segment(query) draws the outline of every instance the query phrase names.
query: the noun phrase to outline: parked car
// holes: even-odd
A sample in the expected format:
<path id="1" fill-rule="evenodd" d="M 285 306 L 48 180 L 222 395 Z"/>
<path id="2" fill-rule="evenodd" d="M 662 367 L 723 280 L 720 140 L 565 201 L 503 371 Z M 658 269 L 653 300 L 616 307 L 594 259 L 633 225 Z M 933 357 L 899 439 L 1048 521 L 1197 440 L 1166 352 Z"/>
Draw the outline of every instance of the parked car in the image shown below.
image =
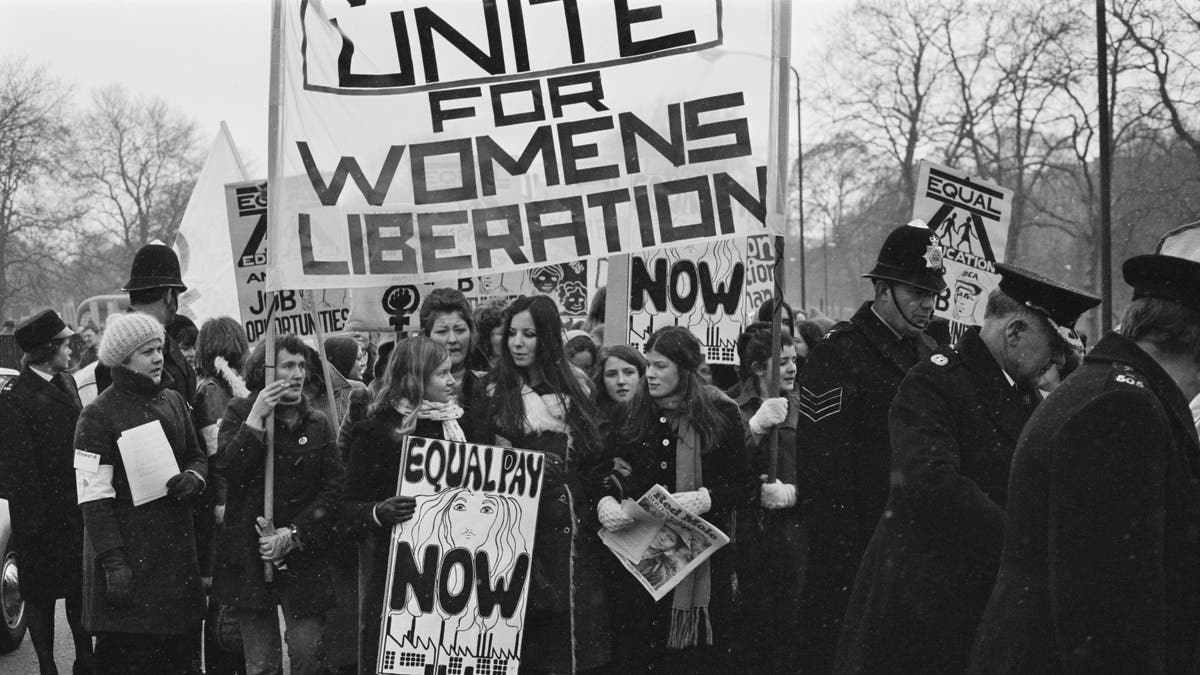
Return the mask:
<path id="1" fill-rule="evenodd" d="M 11 537 L 11 521 L 7 499 L 0 499 L 0 559 L 2 563 L 0 570 L 0 613 L 3 617 L 3 625 L 0 629 L 0 654 L 14 651 L 23 641 L 26 631 L 26 619 L 24 601 L 20 598 L 18 567 L 16 552 L 9 548 Z"/>
<path id="2" fill-rule="evenodd" d="M 3 619 L 3 626 L 0 630 L 0 653 L 6 653 L 15 650 L 23 640 L 26 632 L 26 619 L 24 603 L 20 596 L 18 568 L 16 552 L 9 548 L 12 533 L 10 513 L 7 500 L 0 497 L 0 560 L 3 564 L 0 568 L 0 613 Z M 0 368 L 0 387 L 18 375 L 18 371 L 7 368 Z"/>

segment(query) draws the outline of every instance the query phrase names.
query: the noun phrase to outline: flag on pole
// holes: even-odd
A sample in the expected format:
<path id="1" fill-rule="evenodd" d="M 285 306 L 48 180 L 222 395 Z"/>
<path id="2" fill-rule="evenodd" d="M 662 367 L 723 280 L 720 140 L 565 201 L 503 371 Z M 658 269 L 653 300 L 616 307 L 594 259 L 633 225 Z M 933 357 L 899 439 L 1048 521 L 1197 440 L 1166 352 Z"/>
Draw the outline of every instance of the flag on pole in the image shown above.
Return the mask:
<path id="1" fill-rule="evenodd" d="M 180 259 L 183 280 L 188 289 L 180 298 L 180 311 L 200 323 L 204 319 L 221 315 L 238 316 L 239 305 L 230 246 L 225 184 L 249 180 L 247 173 L 225 122 L 222 122 L 186 207 L 173 247 Z"/>

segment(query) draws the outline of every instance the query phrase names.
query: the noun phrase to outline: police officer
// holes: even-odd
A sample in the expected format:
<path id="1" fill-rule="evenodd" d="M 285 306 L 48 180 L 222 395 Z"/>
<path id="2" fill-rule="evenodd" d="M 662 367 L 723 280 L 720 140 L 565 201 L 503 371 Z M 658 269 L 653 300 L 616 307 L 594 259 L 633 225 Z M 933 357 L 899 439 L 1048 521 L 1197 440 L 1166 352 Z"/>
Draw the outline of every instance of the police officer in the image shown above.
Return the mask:
<path id="1" fill-rule="evenodd" d="M 1068 352 L 1083 347 L 1073 328 L 1079 315 L 1097 305 L 1100 299 L 1014 266 L 998 264 L 999 288 L 989 295 L 982 327 L 970 327 L 952 348 L 942 348 L 910 370 L 898 388 L 888 416 L 892 453 L 892 476 L 886 509 L 878 522 L 857 575 L 847 608 L 834 673 L 960 673 L 966 668 L 972 639 L 999 565 L 1010 460 L 1024 424 L 1040 399 L 1036 386 L 1048 370 L 1065 367 Z"/>
<path id="2" fill-rule="evenodd" d="M 797 478 L 810 545 L 808 575 L 801 601 L 801 672 L 829 673 L 849 591 L 863 551 L 886 502 L 891 451 L 886 423 L 888 406 L 904 374 L 920 360 L 927 358 L 937 346 L 924 332 L 932 318 L 935 296 L 945 288 L 942 251 L 923 222 L 915 221 L 892 230 L 882 246 L 875 267 L 864 276 L 874 281 L 874 300 L 864 303 L 849 321 L 836 324 L 825 339 L 813 348 L 798 379 Z"/>
<path id="3" fill-rule="evenodd" d="M 1195 673 L 1200 629 L 1200 452 L 1187 401 L 1200 393 L 1200 263 L 1162 254 L 1130 258 L 1123 266 L 1124 278 L 1135 290 L 1118 332 L 1107 334 L 1084 359 L 1081 367 L 1032 416 L 1014 458 L 1002 564 L 977 636 L 970 670 L 981 673 L 1069 672 L 1144 673 Z"/>
<path id="4" fill-rule="evenodd" d="M 58 598 L 65 598 L 67 620 L 75 641 L 75 672 L 91 672 L 92 659 L 91 638 L 81 626 L 83 523 L 76 502 L 73 441 L 75 427 L 82 408 L 73 379 L 67 372 L 71 356 L 69 339 L 74 333 L 56 312 L 47 309 L 21 324 L 15 331 L 15 340 L 24 353 L 20 375 L 8 381 L 0 392 L 0 488 L 9 501 L 15 549 L 21 556 L 21 594 L 25 604 L 30 636 L 43 674 L 57 673 L 53 654 L 55 606 Z"/>
<path id="5" fill-rule="evenodd" d="M 121 290 L 128 293 L 130 301 L 130 311 L 148 314 L 156 318 L 165 327 L 174 319 L 178 310 L 178 297 L 187 288 L 182 281 L 179 261 L 173 249 L 163 244 L 153 243 L 142 247 L 135 255 L 131 268 L 130 278 Z M 163 380 L 167 387 L 178 392 L 189 402 L 193 399 L 197 384 L 195 371 L 187 361 L 178 344 L 169 335 L 164 337 L 163 352 Z M 100 363 L 95 372 L 97 393 L 103 392 L 111 383 L 111 376 L 107 367 Z"/>

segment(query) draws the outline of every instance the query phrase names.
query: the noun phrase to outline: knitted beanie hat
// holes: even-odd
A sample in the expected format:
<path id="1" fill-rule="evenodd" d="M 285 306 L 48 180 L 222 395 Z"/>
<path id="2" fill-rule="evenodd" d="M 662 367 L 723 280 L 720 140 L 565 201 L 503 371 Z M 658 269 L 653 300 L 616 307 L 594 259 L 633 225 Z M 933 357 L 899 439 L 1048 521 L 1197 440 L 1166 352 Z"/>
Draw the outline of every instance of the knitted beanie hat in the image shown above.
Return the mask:
<path id="1" fill-rule="evenodd" d="M 120 365 L 143 344 L 155 338 L 163 339 L 164 329 L 157 319 L 145 313 L 124 313 L 113 315 L 108 319 L 98 354 L 99 362 L 111 368 Z"/>

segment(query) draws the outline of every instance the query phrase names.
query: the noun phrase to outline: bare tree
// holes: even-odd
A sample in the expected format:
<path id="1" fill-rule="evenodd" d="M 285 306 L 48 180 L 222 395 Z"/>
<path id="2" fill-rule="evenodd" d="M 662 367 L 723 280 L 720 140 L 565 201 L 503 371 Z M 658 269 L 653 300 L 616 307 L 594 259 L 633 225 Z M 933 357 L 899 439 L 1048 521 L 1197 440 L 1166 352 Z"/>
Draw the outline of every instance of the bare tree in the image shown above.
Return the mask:
<path id="1" fill-rule="evenodd" d="M 1157 114 L 1192 152 L 1200 167 L 1200 126 L 1194 112 L 1200 101 L 1200 7 L 1192 0 L 1113 0 L 1109 13 L 1126 30 L 1126 35 L 1139 49 L 1142 57 L 1137 65 L 1148 77 L 1142 86 L 1151 99 L 1157 99 Z"/>
<path id="2" fill-rule="evenodd" d="M 91 209 L 91 220 L 113 236 L 123 253 L 122 259 L 109 261 L 124 269 L 138 248 L 156 239 L 168 242 L 173 240 L 201 163 L 196 124 L 168 107 L 162 100 L 133 98 L 123 87 L 112 86 L 93 92 L 91 109 L 81 119 L 74 171 Z"/>
<path id="3" fill-rule="evenodd" d="M 954 0 L 866 0 L 837 18 L 833 32 L 839 36 L 822 65 L 824 78 L 823 97 L 837 114 L 835 122 L 840 131 L 851 131 L 862 138 L 871 152 L 883 158 L 900 196 L 892 220 L 902 218 L 910 210 L 915 187 L 917 163 L 921 156 L 954 147 L 955 121 L 946 116 L 946 103 L 952 97 L 951 60 L 939 45 L 943 25 L 958 23 L 967 6 Z"/>
<path id="4" fill-rule="evenodd" d="M 14 309 L 24 314 L 43 301 L 30 291 L 45 286 L 33 281 L 46 278 L 55 262 L 54 237 L 76 214 L 59 206 L 60 201 L 49 194 L 48 185 L 61 170 L 58 162 L 70 133 L 63 117 L 69 90 L 64 84 L 50 77 L 44 68 L 30 66 L 22 60 L 0 62 L 0 317 L 10 316 Z"/>

